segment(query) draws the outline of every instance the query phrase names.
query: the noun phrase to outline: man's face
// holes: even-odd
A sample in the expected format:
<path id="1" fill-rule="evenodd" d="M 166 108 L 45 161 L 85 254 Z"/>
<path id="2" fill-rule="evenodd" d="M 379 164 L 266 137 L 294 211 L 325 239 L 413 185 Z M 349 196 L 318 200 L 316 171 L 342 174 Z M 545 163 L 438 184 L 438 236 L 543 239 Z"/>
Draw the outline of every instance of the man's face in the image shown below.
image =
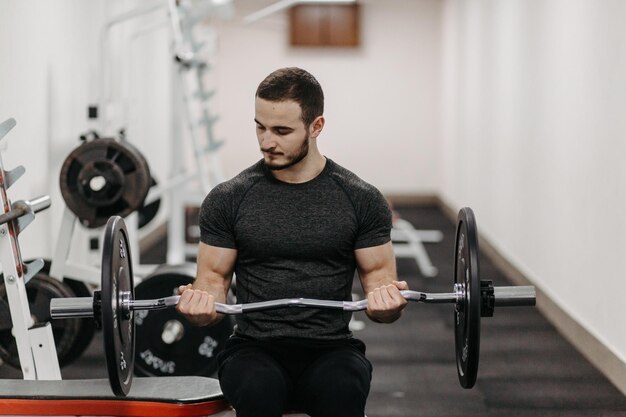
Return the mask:
<path id="1" fill-rule="evenodd" d="M 301 118 L 301 108 L 297 102 L 290 100 L 278 102 L 265 100 L 257 97 L 255 101 L 255 113 L 256 133 L 265 164 L 272 170 L 280 170 L 294 166 L 307 156 L 309 148 L 309 133 Z"/>

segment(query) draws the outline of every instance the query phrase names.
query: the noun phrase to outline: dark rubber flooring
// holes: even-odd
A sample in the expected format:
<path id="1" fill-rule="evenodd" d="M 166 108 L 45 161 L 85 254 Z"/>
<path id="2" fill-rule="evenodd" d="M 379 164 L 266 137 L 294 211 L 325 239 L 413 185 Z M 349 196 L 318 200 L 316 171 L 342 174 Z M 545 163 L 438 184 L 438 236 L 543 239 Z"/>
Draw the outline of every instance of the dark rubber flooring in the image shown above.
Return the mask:
<path id="1" fill-rule="evenodd" d="M 368 417 L 491 417 L 502 416 L 583 417 L 626 417 L 626 398 L 570 344 L 554 328 L 535 308 L 499 308 L 493 318 L 484 318 L 482 322 L 480 366 L 477 383 L 473 389 L 465 390 L 458 383 L 455 361 L 452 305 L 411 303 L 404 312 L 402 319 L 391 325 L 376 324 L 367 320 L 362 312 L 355 319 L 365 322 L 365 328 L 355 333 L 368 345 L 367 354 L 375 367 L 367 411 Z M 399 278 L 407 280 L 411 288 L 429 292 L 452 292 L 452 273 L 454 224 L 436 207 L 408 207 L 396 206 L 396 210 L 419 229 L 437 229 L 444 233 L 443 242 L 426 245 L 430 258 L 440 272 L 436 278 L 423 278 L 412 259 L 398 259 Z M 73 363 L 61 370 L 65 379 L 106 377 L 101 336 L 99 332 L 85 353 Z M 488 260 L 481 256 L 481 277 L 493 280 L 495 285 L 510 285 Z M 0 365 L 0 378 L 21 378 L 20 372 L 6 365 Z M 157 262 L 165 257 L 163 244 L 141 258 Z M 355 291 L 361 288 L 355 282 Z"/>

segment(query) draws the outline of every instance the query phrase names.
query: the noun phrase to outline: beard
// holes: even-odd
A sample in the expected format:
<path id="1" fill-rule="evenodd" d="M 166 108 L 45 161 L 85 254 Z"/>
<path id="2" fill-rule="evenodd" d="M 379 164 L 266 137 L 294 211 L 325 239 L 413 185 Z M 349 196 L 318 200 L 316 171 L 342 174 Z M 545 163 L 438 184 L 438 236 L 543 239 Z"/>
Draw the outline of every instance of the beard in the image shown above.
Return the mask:
<path id="1" fill-rule="evenodd" d="M 302 144 L 298 150 L 294 154 L 290 155 L 284 155 L 287 161 L 283 163 L 274 163 L 265 159 L 264 160 L 265 164 L 269 169 L 274 171 L 283 170 L 291 167 L 302 161 L 308 154 L 309 148 L 309 135 L 307 134 Z"/>

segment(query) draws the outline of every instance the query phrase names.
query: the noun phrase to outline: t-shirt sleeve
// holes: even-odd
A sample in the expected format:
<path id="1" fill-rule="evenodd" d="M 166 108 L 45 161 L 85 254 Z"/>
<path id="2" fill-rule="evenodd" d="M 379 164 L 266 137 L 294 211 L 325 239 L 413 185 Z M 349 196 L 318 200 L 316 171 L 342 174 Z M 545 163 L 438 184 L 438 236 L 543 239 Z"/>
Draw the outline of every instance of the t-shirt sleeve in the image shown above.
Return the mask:
<path id="1" fill-rule="evenodd" d="M 232 193 L 227 192 L 227 188 L 221 184 L 211 190 L 202 203 L 199 216 L 200 238 L 201 242 L 213 246 L 228 248 L 236 248 L 236 243 L 233 229 L 234 219 L 233 200 Z"/>
<path id="2" fill-rule="evenodd" d="M 387 201 L 379 190 L 373 187 L 366 194 L 362 196 L 360 204 L 359 226 L 359 230 L 355 245 L 355 249 L 377 246 L 387 243 L 391 240 L 390 236 L 392 225 L 392 214 Z"/>

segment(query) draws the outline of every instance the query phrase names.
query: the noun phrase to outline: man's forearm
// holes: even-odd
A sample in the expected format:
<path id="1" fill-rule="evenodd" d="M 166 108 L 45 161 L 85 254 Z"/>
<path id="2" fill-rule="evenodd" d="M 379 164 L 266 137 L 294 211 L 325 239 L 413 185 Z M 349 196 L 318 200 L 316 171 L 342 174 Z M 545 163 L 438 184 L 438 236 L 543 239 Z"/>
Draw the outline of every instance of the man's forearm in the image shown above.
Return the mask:
<path id="1" fill-rule="evenodd" d="M 225 303 L 227 298 L 227 294 L 230 287 L 231 278 L 222 277 L 217 274 L 212 274 L 199 277 L 194 281 L 192 288 L 204 291 L 213 296 L 216 302 L 221 303 Z"/>

